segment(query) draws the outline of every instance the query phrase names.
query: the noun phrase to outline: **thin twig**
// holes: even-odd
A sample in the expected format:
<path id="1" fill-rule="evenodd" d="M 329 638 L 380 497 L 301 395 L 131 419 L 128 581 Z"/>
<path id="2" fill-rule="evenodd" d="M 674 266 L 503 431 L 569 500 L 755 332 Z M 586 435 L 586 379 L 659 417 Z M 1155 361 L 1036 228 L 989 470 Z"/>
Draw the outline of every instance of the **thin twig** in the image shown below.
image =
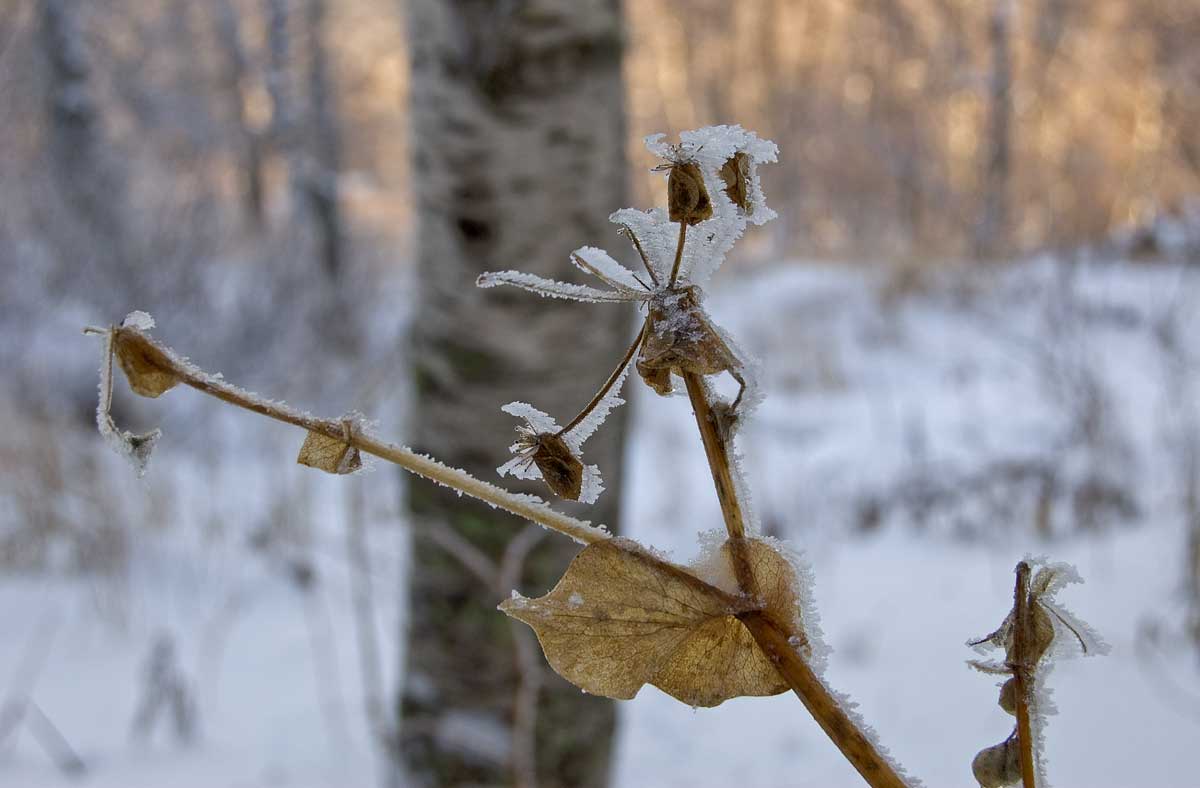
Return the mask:
<path id="1" fill-rule="evenodd" d="M 277 402 L 266 401 L 207 373 L 185 361 L 172 350 L 154 341 L 149 335 L 131 327 L 113 327 L 107 332 L 115 338 L 126 332 L 139 341 L 148 343 L 159 353 L 156 362 L 189 387 L 240 408 L 341 441 L 348 440 L 349 445 L 406 469 L 413 473 L 446 486 L 567 536 L 583 544 L 592 544 L 612 537 L 607 530 L 557 511 L 536 497 L 514 493 L 402 446 L 384 441 L 360 429 L 351 430 L 348 436 L 345 419 L 321 419 Z"/>
<path id="2" fill-rule="evenodd" d="M 385 742 L 394 732 L 383 702 L 384 682 L 377 631 L 371 566 L 365 526 L 364 497 L 361 480 L 355 480 L 347 489 L 346 532 L 346 548 L 350 571 L 352 605 L 362 678 L 364 711 L 372 737 L 378 742 Z"/>
<path id="3" fill-rule="evenodd" d="M 529 629 L 515 619 L 510 619 L 516 665 L 519 679 L 514 698 L 514 712 L 512 733 L 513 753 L 513 777 L 517 788 L 537 788 L 537 736 L 538 700 L 543 681 L 543 670 L 540 652 L 536 639 Z M 546 535 L 544 529 L 528 526 L 509 541 L 499 564 L 496 581 L 498 593 L 502 595 L 520 584 L 520 577 L 529 554 Z"/>
<path id="4" fill-rule="evenodd" d="M 600 389 L 583 409 L 565 426 L 556 434 L 561 436 L 573 429 L 589 414 L 593 411 L 608 393 L 627 367 L 644 338 L 644 331 L 639 331 L 637 335 L 617 366 L 606 380 Z"/>
<path id="5" fill-rule="evenodd" d="M 1013 649 L 1013 661 L 1011 665 L 1015 682 L 1015 700 L 1020 763 L 1023 788 L 1036 788 L 1036 772 L 1029 701 L 1033 687 L 1032 665 L 1028 661 L 1029 637 L 1031 633 L 1030 598 L 1029 590 L 1031 567 L 1026 561 L 1017 564 L 1014 597 Z"/>

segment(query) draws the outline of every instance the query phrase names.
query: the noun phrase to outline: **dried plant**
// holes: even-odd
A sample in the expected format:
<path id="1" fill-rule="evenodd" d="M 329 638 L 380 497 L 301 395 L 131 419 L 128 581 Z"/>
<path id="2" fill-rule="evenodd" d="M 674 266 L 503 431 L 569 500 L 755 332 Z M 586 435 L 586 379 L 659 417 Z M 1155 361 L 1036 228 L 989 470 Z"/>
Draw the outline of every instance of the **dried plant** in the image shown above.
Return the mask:
<path id="1" fill-rule="evenodd" d="M 972 762 L 972 770 L 979 784 L 985 788 L 1022 784 L 1024 788 L 1045 786 L 1045 761 L 1043 753 L 1045 718 L 1056 711 L 1044 682 L 1054 657 L 1076 653 L 1091 657 L 1107 653 L 1108 647 L 1090 627 L 1057 603 L 1053 597 L 1064 585 L 1083 582 L 1076 570 L 1067 564 L 1052 564 L 1041 558 L 1024 560 L 1017 564 L 1013 607 L 997 630 L 980 639 L 968 642 L 975 650 L 999 649 L 1004 652 L 1004 661 L 969 660 L 968 664 L 984 673 L 1009 676 L 1000 686 L 998 705 L 1017 720 L 1014 730 L 1003 742 L 979 751 Z"/>
<path id="2" fill-rule="evenodd" d="M 825 653 L 810 601 L 810 572 L 802 557 L 778 541 L 762 536 L 752 516 L 734 445 L 737 428 L 759 399 L 750 363 L 703 309 L 704 285 L 749 224 L 762 224 L 776 215 L 765 204 L 757 166 L 776 160 L 776 145 L 734 125 L 683 132 L 679 144 L 666 144 L 660 134 L 646 139 L 649 149 L 664 160 L 669 206 L 648 211 L 621 209 L 609 217 L 636 250 L 643 272 L 630 271 L 601 249 L 582 247 L 571 254 L 571 262 L 605 287 L 560 282 L 513 270 L 482 275 L 480 287 L 515 286 L 543 296 L 590 302 L 630 302 L 644 309 L 646 319 L 630 346 L 594 397 L 563 426 L 530 403 L 510 402 L 502 410 L 520 419 L 511 459 L 497 469 L 500 475 L 542 479 L 559 498 L 593 502 L 603 489 L 599 468 L 583 464 L 582 445 L 616 406 L 631 367 L 659 395 L 685 390 L 694 412 L 727 532 L 709 539 L 701 558 L 686 567 L 674 564 L 647 547 L 560 512 L 535 495 L 516 494 L 373 435 L 362 415 L 325 420 L 249 393 L 200 369 L 149 335 L 154 323 L 145 313 L 132 313 L 121 325 L 87 331 L 106 337 L 97 419 L 102 434 L 142 472 L 160 432 L 136 435 L 118 429 L 109 414 L 114 356 L 136 394 L 156 398 L 180 383 L 236 406 L 303 428 L 307 433 L 298 461 L 332 474 L 352 473 L 363 466 L 363 454 L 378 457 L 585 544 L 554 589 L 537 600 L 514 594 L 499 609 L 532 627 L 553 670 L 586 691 L 614 698 L 631 698 L 648 683 L 693 706 L 713 706 L 734 697 L 776 695 L 791 688 L 868 785 L 891 788 L 910 784 L 845 698 L 828 687 L 820 675 Z M 1028 610 L 1050 611 L 1056 576 L 1047 576 L 1044 588 L 1026 598 L 1025 613 L 986 641 L 1004 642 L 1023 627 Z M 720 400 L 708 378 L 727 372 L 741 387 L 732 402 Z M 1016 651 L 1002 669 L 1025 681 L 1025 651 Z"/>

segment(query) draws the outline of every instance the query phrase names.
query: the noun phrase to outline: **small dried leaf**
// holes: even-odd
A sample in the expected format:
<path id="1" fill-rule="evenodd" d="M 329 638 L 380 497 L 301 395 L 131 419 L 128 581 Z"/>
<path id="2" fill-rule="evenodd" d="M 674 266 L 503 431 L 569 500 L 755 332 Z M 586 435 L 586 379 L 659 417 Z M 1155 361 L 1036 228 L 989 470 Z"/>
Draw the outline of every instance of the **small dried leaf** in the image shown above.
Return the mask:
<path id="1" fill-rule="evenodd" d="M 582 461 L 573 454 L 562 438 L 556 434 L 544 433 L 536 436 L 536 442 L 532 459 L 540 471 L 543 478 L 557 496 L 570 500 L 579 500 L 581 492 L 584 469 Z"/>
<path id="2" fill-rule="evenodd" d="M 696 298 L 694 288 L 688 288 L 658 292 L 650 300 L 643 342 L 636 365 L 639 374 L 648 385 L 661 395 L 669 394 L 672 390 L 670 372 L 710 375 L 737 371 L 741 364 L 711 323 Z"/>
<path id="3" fill-rule="evenodd" d="M 139 331 L 129 327 L 116 328 L 114 339 L 114 351 L 119 363 L 127 378 L 131 389 L 139 395 L 150 398 L 156 398 L 172 388 L 179 382 L 172 370 L 172 365 L 166 354 L 148 337 Z"/>
<path id="4" fill-rule="evenodd" d="M 713 207 L 699 166 L 694 160 L 671 163 L 668 178 L 668 205 L 670 222 L 685 222 L 692 226 L 713 217 Z"/>
<path id="5" fill-rule="evenodd" d="M 332 474 L 343 475 L 355 472 L 362 467 L 361 456 L 357 448 L 350 445 L 343 440 L 313 431 L 309 431 L 298 455 L 297 462 Z"/>
<path id="6" fill-rule="evenodd" d="M 972 772 L 982 788 L 1000 788 L 1018 783 L 1021 779 L 1020 758 L 1017 740 L 1015 735 L 998 744 L 980 751 L 972 761 Z"/>
<path id="7" fill-rule="evenodd" d="M 617 539 L 591 544 L 576 557 L 553 590 L 538 600 L 516 596 L 502 604 L 499 609 L 533 627 L 550 664 L 560 675 L 590 693 L 621 699 L 633 698 L 644 684 L 651 683 L 685 703 L 695 706 L 715 706 L 732 697 L 775 695 L 788 688 L 736 615 L 752 608 L 746 600 L 707 584 L 686 570 L 657 558 L 630 541 Z M 790 624 L 796 617 L 795 575 L 790 563 L 764 541 L 744 540 L 748 560 L 760 582 L 759 595 L 768 610 Z"/>
<path id="8" fill-rule="evenodd" d="M 744 152 L 738 151 L 729 159 L 725 163 L 719 171 L 719 176 L 725 184 L 724 192 L 737 207 L 744 213 L 750 213 L 752 208 L 749 195 L 749 156 Z"/>

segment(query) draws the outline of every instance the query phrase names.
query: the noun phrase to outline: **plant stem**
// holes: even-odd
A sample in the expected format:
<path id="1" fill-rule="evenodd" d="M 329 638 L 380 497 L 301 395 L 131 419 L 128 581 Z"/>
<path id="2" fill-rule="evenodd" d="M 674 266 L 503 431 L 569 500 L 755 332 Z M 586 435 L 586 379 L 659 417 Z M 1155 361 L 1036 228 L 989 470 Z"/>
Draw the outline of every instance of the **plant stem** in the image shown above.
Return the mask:
<path id="1" fill-rule="evenodd" d="M 683 376 L 699 429 L 717 493 L 726 527 L 731 537 L 736 539 L 745 538 L 745 528 L 742 508 L 738 500 L 728 448 L 725 441 L 718 432 L 702 378 L 694 373 L 684 373 Z"/>
<path id="2" fill-rule="evenodd" d="M 867 783 L 874 788 L 905 788 L 906 784 L 889 763 L 881 756 L 873 742 L 860 730 L 838 701 L 791 644 L 787 632 L 764 611 L 752 611 L 738 617 L 767 656 L 820 726 Z"/>
<path id="3" fill-rule="evenodd" d="M 347 429 L 346 419 L 320 419 L 280 403 L 264 400 L 205 372 L 185 361 L 172 351 L 136 329 L 118 327 L 111 329 L 116 337 L 127 331 L 130 341 L 146 343 L 155 351 L 154 362 L 166 368 L 181 382 L 203 393 L 240 408 L 345 442 L 362 451 L 397 465 L 417 475 L 449 487 L 516 515 L 568 536 L 585 545 L 608 539 L 612 536 L 608 531 L 557 511 L 533 496 L 517 494 L 476 478 L 465 471 L 448 466 L 432 458 L 417 453 L 406 447 L 386 442 L 358 429 Z"/>
<path id="4" fill-rule="evenodd" d="M 906 784 L 808 665 L 793 644 L 793 638 L 808 639 L 803 632 L 795 632 L 775 621 L 764 611 L 752 611 L 738 616 L 764 653 L 770 658 L 778 671 L 833 742 L 872 788 L 903 788 Z M 684 379 L 703 443 L 728 533 L 734 572 L 741 591 L 752 596 L 757 596 L 757 583 L 745 551 L 746 535 L 744 510 L 738 496 L 728 443 L 718 430 L 703 379 L 694 373 L 683 373 Z"/>
<path id="5" fill-rule="evenodd" d="M 1032 668 L 1027 657 L 1032 623 L 1030 615 L 1030 595 L 1029 590 L 1031 566 L 1022 560 L 1016 567 L 1016 578 L 1014 594 L 1013 647 L 1013 662 L 1011 666 L 1015 682 L 1015 699 L 1019 753 L 1023 788 L 1036 788 L 1036 771 L 1029 700 L 1032 695 Z"/>
<path id="6" fill-rule="evenodd" d="M 589 414 L 595 409 L 620 377 L 630 362 L 645 336 L 644 327 L 637 335 L 619 363 L 600 389 L 583 409 L 564 427 L 560 429 L 557 435 L 561 436 L 573 429 Z"/>
<path id="7" fill-rule="evenodd" d="M 686 221 L 681 221 L 677 247 L 669 280 L 668 286 L 672 288 L 675 287 L 676 282 L 681 264 L 682 257 L 685 245 L 686 235 L 688 224 Z"/>

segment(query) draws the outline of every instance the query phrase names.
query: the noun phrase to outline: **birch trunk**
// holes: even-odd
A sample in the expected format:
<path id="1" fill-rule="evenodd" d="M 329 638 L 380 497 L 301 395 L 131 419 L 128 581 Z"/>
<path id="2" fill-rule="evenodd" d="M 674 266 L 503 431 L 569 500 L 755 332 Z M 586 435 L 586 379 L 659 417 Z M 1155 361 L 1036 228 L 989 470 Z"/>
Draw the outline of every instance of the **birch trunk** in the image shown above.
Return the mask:
<path id="1" fill-rule="evenodd" d="M 1012 154 L 1013 74 L 1012 51 L 1013 21 L 1016 11 L 1016 0 L 993 0 L 988 23 L 988 40 L 991 53 L 991 71 L 989 79 L 987 141 L 984 149 L 986 157 L 983 179 L 984 202 L 976 236 L 976 256 L 983 258 L 996 258 L 1009 250 L 1011 242 L 1011 223 L 1009 199 Z"/>
<path id="2" fill-rule="evenodd" d="M 484 270 L 516 268 L 558 278 L 573 278 L 567 254 L 584 243 L 623 248 L 606 216 L 625 202 L 620 9 L 617 0 L 519 0 L 507 3 L 435 0 L 411 0 L 408 19 L 412 64 L 412 110 L 419 280 L 411 353 L 416 390 L 412 435 L 415 446 L 488 479 L 507 457 L 516 424 L 499 406 L 514 400 L 528 401 L 566 421 L 585 404 L 615 365 L 632 333 L 629 309 L 544 300 L 520 292 L 476 289 L 473 280 Z M 602 786 L 606 781 L 615 709 L 610 701 L 586 696 L 551 674 L 538 657 L 532 683 L 542 682 L 533 718 L 529 694 L 522 694 L 518 653 L 529 654 L 507 620 L 494 611 L 500 597 L 502 555 L 523 526 L 512 518 L 428 485 L 412 484 L 409 494 L 416 536 L 410 581 L 411 615 L 400 749 L 416 784 Z M 621 409 L 586 446 L 587 460 L 601 465 L 608 489 L 588 517 L 615 527 L 620 475 Z M 576 548 L 562 539 L 545 539 L 530 552 L 521 572 L 507 574 L 525 591 L 542 593 L 554 583 Z"/>

